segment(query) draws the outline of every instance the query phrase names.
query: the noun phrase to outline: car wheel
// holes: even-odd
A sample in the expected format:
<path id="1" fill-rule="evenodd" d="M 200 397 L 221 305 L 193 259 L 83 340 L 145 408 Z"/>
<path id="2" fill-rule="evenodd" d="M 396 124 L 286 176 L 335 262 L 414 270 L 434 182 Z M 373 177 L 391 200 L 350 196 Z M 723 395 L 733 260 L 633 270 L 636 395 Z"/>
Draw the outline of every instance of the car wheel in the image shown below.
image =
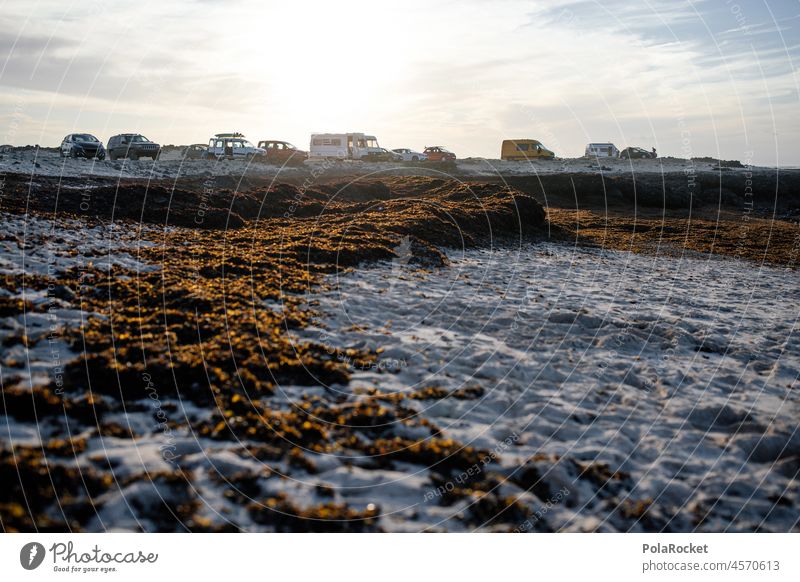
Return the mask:
<path id="1" fill-rule="evenodd" d="M 412 159 L 413 162 L 417 162 L 419 161 L 419 157 L 417 156 L 413 156 Z"/>
<path id="2" fill-rule="evenodd" d="M 74 149 L 70 149 L 70 157 L 74 159 L 78 158 L 77 153 Z"/>
<path id="3" fill-rule="evenodd" d="M 128 157 L 129 159 L 134 161 L 138 160 L 138 154 L 134 153 L 129 153 Z"/>

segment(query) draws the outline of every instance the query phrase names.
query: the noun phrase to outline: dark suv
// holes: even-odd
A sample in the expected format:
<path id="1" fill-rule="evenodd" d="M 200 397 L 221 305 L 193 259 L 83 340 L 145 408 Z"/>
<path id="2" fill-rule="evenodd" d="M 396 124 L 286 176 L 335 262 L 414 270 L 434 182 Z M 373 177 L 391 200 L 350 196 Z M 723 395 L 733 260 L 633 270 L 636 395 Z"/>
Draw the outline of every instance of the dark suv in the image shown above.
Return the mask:
<path id="1" fill-rule="evenodd" d="M 619 158 L 624 159 L 652 159 L 656 158 L 656 150 L 648 151 L 640 147 L 628 147 L 620 151 Z"/>
<path id="2" fill-rule="evenodd" d="M 110 138 L 107 146 L 108 154 L 111 160 L 115 160 L 121 158 L 128 158 L 132 160 L 136 160 L 142 157 L 148 157 L 154 160 L 158 159 L 160 152 L 160 146 L 140 134 L 120 134 Z"/>
<path id="3" fill-rule="evenodd" d="M 62 157 L 69 157 L 76 158 L 81 157 L 90 159 L 95 158 L 101 160 L 105 158 L 106 152 L 102 144 L 97 138 L 90 134 L 69 134 L 62 141 L 59 152 Z"/>

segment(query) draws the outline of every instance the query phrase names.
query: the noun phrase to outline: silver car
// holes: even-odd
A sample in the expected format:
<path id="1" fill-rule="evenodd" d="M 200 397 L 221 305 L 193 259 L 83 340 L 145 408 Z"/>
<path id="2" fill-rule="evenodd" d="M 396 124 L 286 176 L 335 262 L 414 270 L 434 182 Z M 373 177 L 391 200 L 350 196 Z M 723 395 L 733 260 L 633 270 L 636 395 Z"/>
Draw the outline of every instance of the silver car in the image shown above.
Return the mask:
<path id="1" fill-rule="evenodd" d="M 415 162 L 422 161 L 426 161 L 428 157 L 427 154 L 409 149 L 410 148 L 399 148 L 391 150 L 393 153 L 398 155 L 400 160 L 405 161 Z"/>

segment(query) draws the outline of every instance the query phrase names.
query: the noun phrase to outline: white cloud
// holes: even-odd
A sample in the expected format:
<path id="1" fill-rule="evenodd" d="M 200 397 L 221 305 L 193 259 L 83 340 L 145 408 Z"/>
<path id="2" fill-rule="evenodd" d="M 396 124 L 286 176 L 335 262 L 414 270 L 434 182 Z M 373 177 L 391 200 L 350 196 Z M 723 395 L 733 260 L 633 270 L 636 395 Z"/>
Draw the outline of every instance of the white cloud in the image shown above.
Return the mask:
<path id="1" fill-rule="evenodd" d="M 65 130 L 119 131 L 132 125 L 165 143 L 204 141 L 211 132 L 234 129 L 245 131 L 252 139 L 285 138 L 304 145 L 312 131 L 362 130 L 376 133 L 385 145 L 420 147 L 437 141 L 464 155 L 496 156 L 501 138 L 531 136 L 552 141 L 562 155 L 579 155 L 587 141 L 612 139 L 622 145 L 656 145 L 662 154 L 681 154 L 681 129 L 690 126 L 695 154 L 739 158 L 746 149 L 755 149 L 757 162 L 800 164 L 800 139 L 796 130 L 798 33 L 796 15 L 764 11 L 736 14 L 718 3 L 500 1 L 496 2 L 341 2 L 267 3 L 244 0 L 237 2 L 204 2 L 66 5 L 60 2 L 39 2 L 35 8 L 17 5 L 5 13 L 0 44 L 9 52 L 0 85 L 30 95 L 46 95 L 51 107 L 46 121 L 20 130 L 30 141 L 57 142 Z"/>

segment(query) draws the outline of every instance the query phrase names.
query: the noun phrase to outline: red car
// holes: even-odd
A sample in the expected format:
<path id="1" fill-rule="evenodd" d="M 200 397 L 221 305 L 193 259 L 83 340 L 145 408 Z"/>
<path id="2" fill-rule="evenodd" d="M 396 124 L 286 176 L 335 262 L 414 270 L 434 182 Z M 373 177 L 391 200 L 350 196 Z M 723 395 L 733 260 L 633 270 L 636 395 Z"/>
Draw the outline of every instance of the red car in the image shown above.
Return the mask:
<path id="1" fill-rule="evenodd" d="M 425 148 L 423 153 L 427 155 L 427 160 L 436 162 L 439 161 L 452 161 L 456 160 L 456 155 L 445 148 L 440 146 L 429 146 Z"/>
<path id="2" fill-rule="evenodd" d="M 298 165 L 303 163 L 308 157 L 308 153 L 298 149 L 293 145 L 288 142 L 273 140 L 266 140 L 258 142 L 258 147 L 265 149 L 267 162 L 276 165 Z"/>

